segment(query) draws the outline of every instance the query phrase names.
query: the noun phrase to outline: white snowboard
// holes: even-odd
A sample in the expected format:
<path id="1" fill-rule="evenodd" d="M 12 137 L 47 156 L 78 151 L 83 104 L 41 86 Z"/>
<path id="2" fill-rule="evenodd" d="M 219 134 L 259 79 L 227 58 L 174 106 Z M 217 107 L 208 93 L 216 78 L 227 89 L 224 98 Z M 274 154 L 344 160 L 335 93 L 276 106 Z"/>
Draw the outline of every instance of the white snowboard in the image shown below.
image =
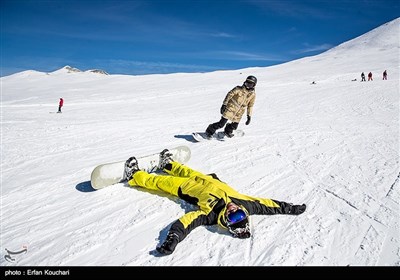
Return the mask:
<path id="1" fill-rule="evenodd" d="M 123 181 L 124 171 L 126 159 L 122 161 L 102 164 L 94 168 L 91 174 L 91 184 L 94 189 L 100 189 Z M 156 153 L 148 155 L 140 156 L 133 155 L 137 158 L 140 170 L 143 170 L 149 172 L 154 172 L 158 170 L 159 156 L 161 151 Z M 182 163 L 187 163 L 191 156 L 191 152 L 189 147 L 185 146 L 179 146 L 168 150 L 172 153 L 173 160 Z M 127 159 L 130 157 L 128 155 Z"/>
<path id="2" fill-rule="evenodd" d="M 206 141 L 215 140 L 224 141 L 227 139 L 231 139 L 237 137 L 243 137 L 245 133 L 244 132 L 243 130 L 236 130 L 232 133 L 235 135 L 231 138 L 225 136 L 224 132 L 222 131 L 215 133 L 210 139 L 206 138 L 205 133 L 206 132 L 196 132 L 192 133 L 192 135 L 195 141 L 199 142 Z"/>

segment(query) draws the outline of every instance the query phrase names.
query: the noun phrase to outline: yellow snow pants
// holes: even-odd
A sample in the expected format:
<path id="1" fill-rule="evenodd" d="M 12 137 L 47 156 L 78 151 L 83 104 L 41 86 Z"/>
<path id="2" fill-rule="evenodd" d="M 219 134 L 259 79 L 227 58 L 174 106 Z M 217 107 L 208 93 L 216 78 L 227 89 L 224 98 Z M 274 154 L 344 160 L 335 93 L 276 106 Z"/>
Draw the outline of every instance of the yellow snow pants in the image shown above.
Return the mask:
<path id="1" fill-rule="evenodd" d="M 150 174 L 144 171 L 139 171 L 135 172 L 132 179 L 127 182 L 131 186 L 138 186 L 143 187 L 147 189 L 154 190 L 160 190 L 178 197 L 178 191 L 179 187 L 183 184 L 192 176 L 201 173 L 181 164 L 177 162 L 172 162 L 172 167 L 171 171 L 164 169 L 169 175 L 160 175 Z"/>

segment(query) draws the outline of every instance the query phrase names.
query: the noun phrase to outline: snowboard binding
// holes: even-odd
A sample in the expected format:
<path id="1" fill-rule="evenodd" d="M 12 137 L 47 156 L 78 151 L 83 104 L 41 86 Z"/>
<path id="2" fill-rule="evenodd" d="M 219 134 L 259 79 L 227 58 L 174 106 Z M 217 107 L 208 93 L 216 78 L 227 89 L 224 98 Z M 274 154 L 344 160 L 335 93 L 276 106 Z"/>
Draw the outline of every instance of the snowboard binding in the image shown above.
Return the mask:
<path id="1" fill-rule="evenodd" d="M 133 176 L 136 171 L 139 171 L 138 161 L 137 161 L 136 157 L 132 156 L 125 162 L 125 166 L 124 175 L 125 179 L 129 180 L 128 181 L 132 179 Z"/>
<path id="2" fill-rule="evenodd" d="M 158 164 L 158 169 L 163 170 L 167 164 L 171 163 L 173 161 L 172 157 L 173 155 L 168 149 L 164 149 L 160 154 L 159 165 Z"/>

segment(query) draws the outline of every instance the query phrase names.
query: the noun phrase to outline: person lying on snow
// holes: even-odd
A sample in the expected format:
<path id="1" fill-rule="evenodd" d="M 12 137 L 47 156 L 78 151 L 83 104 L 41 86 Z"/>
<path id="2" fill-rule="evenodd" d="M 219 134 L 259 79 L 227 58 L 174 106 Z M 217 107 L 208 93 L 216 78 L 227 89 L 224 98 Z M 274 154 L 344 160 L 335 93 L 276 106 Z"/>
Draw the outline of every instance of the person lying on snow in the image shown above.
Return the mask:
<path id="1" fill-rule="evenodd" d="M 303 213 L 306 209 L 306 204 L 294 205 L 289 203 L 267 198 L 261 198 L 249 196 L 238 192 L 228 185 L 220 180 L 215 174 L 203 174 L 175 161 L 171 158 L 172 154 L 165 148 L 160 154 L 159 168 L 169 175 L 164 175 L 150 174 L 144 171 L 139 170 L 137 158 L 131 157 L 125 162 L 125 172 L 124 176 L 130 186 L 135 187 L 142 187 L 151 190 L 163 191 L 178 197 L 191 204 L 197 205 L 199 209 L 195 211 L 188 212 L 173 223 L 170 228 L 166 240 L 156 250 L 163 255 L 168 255 L 173 253 L 178 243 L 184 240 L 187 235 L 195 228 L 202 225 L 213 225 L 217 224 L 228 231 L 235 237 L 243 239 L 251 236 L 249 221 L 249 215 L 268 215 L 281 214 L 298 215 Z"/>

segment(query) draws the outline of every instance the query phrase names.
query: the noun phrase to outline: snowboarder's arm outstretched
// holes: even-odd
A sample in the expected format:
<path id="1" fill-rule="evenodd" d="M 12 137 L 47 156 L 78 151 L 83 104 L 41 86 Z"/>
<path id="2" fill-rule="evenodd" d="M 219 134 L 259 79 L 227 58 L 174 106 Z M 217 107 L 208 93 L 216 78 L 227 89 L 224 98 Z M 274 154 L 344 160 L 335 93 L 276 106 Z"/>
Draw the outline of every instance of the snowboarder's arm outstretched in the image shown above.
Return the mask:
<path id="1" fill-rule="evenodd" d="M 199 211 L 194 211 L 187 213 L 179 219 L 172 224 L 166 239 L 161 246 L 156 248 L 159 253 L 167 255 L 171 254 L 175 249 L 178 243 L 182 241 L 192 230 L 199 226 L 212 224 L 212 223 L 216 218 L 215 213 L 211 212 L 207 215 L 203 210 L 197 210 Z"/>
<path id="2" fill-rule="evenodd" d="M 250 215 L 264 215 L 285 214 L 298 215 L 303 213 L 306 209 L 306 204 L 298 205 L 294 205 L 291 203 L 270 199 L 264 198 L 240 199 L 235 199 L 234 197 L 233 201 L 238 204 L 242 204 L 248 211 Z"/>

